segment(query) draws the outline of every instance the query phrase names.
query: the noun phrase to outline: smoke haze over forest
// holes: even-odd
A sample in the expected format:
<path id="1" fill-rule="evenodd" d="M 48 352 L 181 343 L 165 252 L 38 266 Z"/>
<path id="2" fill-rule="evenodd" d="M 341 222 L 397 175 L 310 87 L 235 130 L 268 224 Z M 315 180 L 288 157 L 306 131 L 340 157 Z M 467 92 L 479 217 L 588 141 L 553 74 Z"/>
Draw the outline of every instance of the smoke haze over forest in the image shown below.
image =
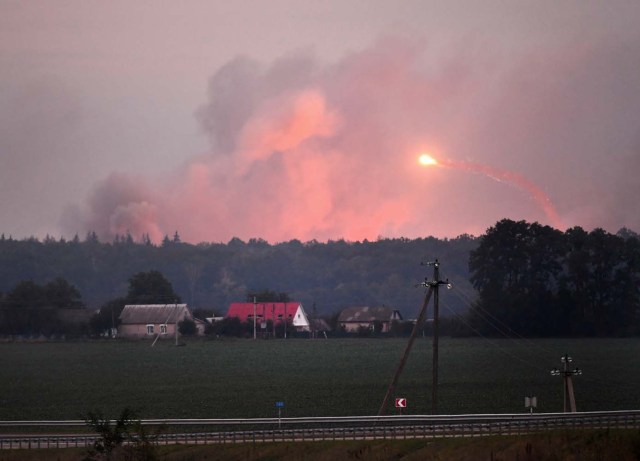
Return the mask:
<path id="1" fill-rule="evenodd" d="M 351 2 L 322 6 L 281 0 L 268 6 L 246 1 L 235 6 L 192 0 L 179 7 L 117 2 L 102 5 L 68 1 L 57 7 L 28 2 L 0 4 L 0 128 L 0 231 L 15 237 L 96 233 L 103 241 L 128 232 L 137 240 L 145 233 L 155 242 L 177 231 L 186 242 L 260 238 L 270 241 L 343 239 L 356 240 L 396 237 L 479 235 L 500 218 L 521 219 L 568 227 L 640 230 L 640 34 L 633 18 L 640 17 L 638 2 L 485 2 L 453 2 L 447 9 L 433 2 Z M 425 151 L 454 165 L 471 164 L 512 172 L 545 193 L 557 211 L 560 223 L 550 222 L 544 208 L 525 189 L 475 171 L 423 167 L 416 160 Z"/>

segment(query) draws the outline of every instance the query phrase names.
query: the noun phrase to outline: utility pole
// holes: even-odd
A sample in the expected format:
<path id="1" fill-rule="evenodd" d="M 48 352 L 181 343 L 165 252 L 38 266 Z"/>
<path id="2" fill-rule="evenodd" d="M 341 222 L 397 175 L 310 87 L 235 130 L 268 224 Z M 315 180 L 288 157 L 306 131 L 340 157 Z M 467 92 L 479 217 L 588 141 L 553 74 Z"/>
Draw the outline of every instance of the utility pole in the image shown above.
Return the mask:
<path id="1" fill-rule="evenodd" d="M 384 413 L 389 400 L 391 399 L 398 381 L 401 373 L 406 363 L 410 351 L 418 331 L 419 331 L 424 322 L 425 317 L 428 304 L 433 292 L 433 288 L 429 286 L 425 296 L 424 301 L 406 347 L 402 357 L 398 365 L 391 383 L 384 398 L 378 413 L 378 416 L 382 416 Z"/>
<path id="2" fill-rule="evenodd" d="M 432 369 L 432 414 L 437 414 L 438 375 L 439 347 L 438 341 L 439 339 L 439 286 L 445 284 L 451 289 L 451 285 L 446 281 L 441 281 L 439 278 L 439 262 L 438 259 L 432 262 L 423 263 L 420 265 L 434 266 L 433 280 L 430 282 L 424 281 L 433 289 L 434 307 L 433 332 L 433 346 Z"/>
<path id="3" fill-rule="evenodd" d="M 114 338 L 115 336 L 115 320 L 113 302 L 111 305 L 111 315 L 112 325 L 109 336 L 110 338 Z"/>
<path id="4" fill-rule="evenodd" d="M 452 286 L 446 281 L 441 281 L 438 279 L 439 275 L 439 263 L 437 258 L 435 262 L 425 263 L 421 263 L 421 265 L 434 265 L 434 279 L 429 282 L 425 276 L 425 281 L 415 286 L 422 286 L 427 288 L 423 304 L 419 312 L 417 319 L 402 357 L 397 367 L 396 371 L 388 389 L 378 413 L 378 417 L 384 414 L 386 407 L 394 392 L 401 373 L 406 363 L 408 356 L 418 332 L 424 324 L 428 305 L 430 298 L 437 293 L 439 285 L 446 284 L 449 289 Z M 437 387 L 437 383 L 438 379 L 437 374 L 437 326 L 434 332 L 434 370 L 433 379 L 434 387 Z M 432 409 L 434 415 L 436 412 L 436 404 L 437 390 L 432 393 Z M 434 316 L 437 311 L 437 302 L 434 306 Z M 436 321 L 434 318 L 434 326 Z"/>
<path id="5" fill-rule="evenodd" d="M 176 311 L 175 317 L 176 315 L 175 324 L 175 346 L 178 346 L 179 323 L 178 316 L 178 306 L 177 299 L 175 299 L 175 313 Z"/>
<path id="6" fill-rule="evenodd" d="M 254 341 L 257 337 L 256 330 L 256 325 L 257 305 L 257 299 L 255 295 L 253 298 L 253 307 L 254 305 L 253 312 L 253 337 Z"/>
<path id="7" fill-rule="evenodd" d="M 551 369 L 551 376 L 562 376 L 564 381 L 563 386 L 563 411 L 568 413 L 568 406 L 570 412 L 576 412 L 576 405 L 572 380 L 573 375 L 582 375 L 582 370 L 576 367 L 575 369 L 571 370 L 568 369 L 568 364 L 572 362 L 572 358 L 566 354 L 560 358 L 563 363 L 563 371 L 557 368 Z"/>

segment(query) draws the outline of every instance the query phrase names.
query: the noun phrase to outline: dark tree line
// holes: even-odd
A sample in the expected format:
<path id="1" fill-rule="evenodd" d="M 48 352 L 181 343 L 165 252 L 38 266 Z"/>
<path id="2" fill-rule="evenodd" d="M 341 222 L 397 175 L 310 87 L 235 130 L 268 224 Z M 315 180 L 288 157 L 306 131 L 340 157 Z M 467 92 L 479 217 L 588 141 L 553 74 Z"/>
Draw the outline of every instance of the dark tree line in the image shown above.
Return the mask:
<path id="1" fill-rule="evenodd" d="M 478 291 L 478 299 L 470 315 L 472 326 L 484 334 L 497 334 L 501 326 L 505 326 L 520 334 L 536 336 L 595 336 L 634 335 L 640 333 L 640 241 L 637 235 L 626 229 L 614 235 L 600 229 L 588 232 L 576 226 L 563 232 L 540 224 L 521 221 L 501 220 L 481 237 L 479 246 L 470 253 L 469 265 L 472 283 Z"/>
<path id="2" fill-rule="evenodd" d="M 257 239 L 193 245 L 181 241 L 178 234 L 155 247 L 148 238 L 137 244 L 130 235 L 103 244 L 91 233 L 84 239 L 17 240 L 0 235 L 0 290 L 2 305 L 1 334 L 22 334 L 26 329 L 40 335 L 56 329 L 58 316 L 52 314 L 84 305 L 100 312 L 94 320 L 94 332 L 114 326 L 124 304 L 186 302 L 202 316 L 224 315 L 229 303 L 245 300 L 299 301 L 317 317 L 332 318 L 346 306 L 385 305 L 400 309 L 405 319 L 415 318 L 425 291 L 414 286 L 431 273 L 419 263 L 439 257 L 442 277 L 451 280 L 455 288 L 442 296 L 442 316 L 466 312 L 472 302 L 476 302 L 468 317 L 471 327 L 485 334 L 496 334 L 495 326 L 505 326 L 521 334 L 541 336 L 576 335 L 628 335 L 640 333 L 639 315 L 640 245 L 637 234 L 624 229 L 615 235 L 598 229 L 588 232 L 578 227 L 563 232 L 535 223 L 501 220 L 479 238 L 464 235 L 454 239 L 382 239 L 372 242 L 329 241 L 325 243 L 292 241 L 274 244 Z M 242 326 L 230 324 L 223 327 L 239 332 Z M 36 319 L 30 313 L 42 314 Z"/>
<path id="3" fill-rule="evenodd" d="M 443 263 L 443 274 L 456 282 L 457 287 L 472 291 L 468 278 L 468 254 L 477 244 L 477 238 L 465 235 L 452 239 L 421 238 L 417 239 L 381 239 L 374 241 L 352 242 L 341 240 L 325 242 L 303 242 L 296 240 L 273 244 L 254 238 L 246 242 L 236 238 L 226 243 L 209 243 L 193 244 L 182 242 L 177 234 L 154 246 L 147 237 L 138 243 L 130 236 L 119 237 L 112 242 L 100 242 L 92 232 L 85 237 L 69 240 L 48 238 L 43 241 L 33 239 L 17 240 L 0 235 L 0 291 L 7 291 L 24 279 L 43 283 L 61 276 L 78 288 L 88 308 L 97 309 L 126 292 L 127 282 L 134 274 L 155 270 L 160 272 L 169 280 L 175 291 L 190 307 L 215 310 L 218 315 L 224 315 L 230 303 L 246 300 L 248 294 L 270 291 L 274 294 L 287 293 L 290 300 L 302 302 L 304 306 L 317 305 L 318 315 L 326 316 L 352 305 L 388 305 L 400 309 L 405 317 L 412 317 L 421 305 L 423 292 L 413 286 L 427 275 L 420 262 L 438 257 Z M 466 304 L 453 289 L 448 301 L 454 310 L 464 311 Z"/>
<path id="4" fill-rule="evenodd" d="M 150 271 L 136 274 L 130 278 L 126 295 L 109 300 L 98 310 L 89 310 L 85 308 L 79 290 L 64 279 L 58 278 L 41 286 L 30 280 L 20 282 L 3 296 L 0 292 L 0 335 L 38 337 L 73 336 L 84 337 L 100 335 L 112 328 L 117 328 L 120 314 L 126 304 L 157 304 L 180 303 L 181 299 L 173 290 L 170 282 L 159 271 Z M 192 334 L 196 324 L 192 322 L 184 322 L 181 333 Z"/>
<path id="5" fill-rule="evenodd" d="M 47 336 L 79 333 L 85 328 L 88 321 L 88 316 L 77 318 L 74 314 L 85 309 L 79 291 L 65 280 L 60 277 L 43 285 L 38 284 L 30 280 L 20 282 L 4 295 L 0 294 L 0 335 L 40 335 Z"/>

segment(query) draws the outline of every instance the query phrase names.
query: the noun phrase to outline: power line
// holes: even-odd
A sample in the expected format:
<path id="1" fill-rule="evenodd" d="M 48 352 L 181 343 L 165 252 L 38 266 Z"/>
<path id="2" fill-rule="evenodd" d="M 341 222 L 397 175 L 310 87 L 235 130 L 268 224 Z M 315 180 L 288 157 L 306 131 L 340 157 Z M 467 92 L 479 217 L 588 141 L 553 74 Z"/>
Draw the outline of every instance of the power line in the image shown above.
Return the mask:
<path id="1" fill-rule="evenodd" d="M 449 306 L 445 304 L 445 307 L 463 323 L 480 337 L 487 342 L 497 348 L 500 352 L 509 357 L 516 360 L 521 362 L 529 366 L 545 372 L 547 371 L 547 369 L 537 365 L 528 360 L 521 357 L 505 350 L 494 341 L 493 341 L 484 335 L 478 330 L 465 320 L 464 317 L 455 312 Z"/>

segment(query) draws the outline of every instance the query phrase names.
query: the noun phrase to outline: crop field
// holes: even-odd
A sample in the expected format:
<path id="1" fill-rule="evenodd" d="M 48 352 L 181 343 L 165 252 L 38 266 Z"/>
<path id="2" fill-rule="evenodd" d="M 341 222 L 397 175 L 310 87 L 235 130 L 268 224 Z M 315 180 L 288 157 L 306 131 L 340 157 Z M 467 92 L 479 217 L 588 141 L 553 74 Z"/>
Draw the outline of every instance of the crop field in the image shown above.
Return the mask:
<path id="1" fill-rule="evenodd" d="M 0 420 L 35 419 L 80 419 L 89 411 L 99 410 L 114 419 L 124 407 L 135 408 L 140 418 L 217 418 L 277 416 L 276 401 L 284 402 L 282 417 L 310 416 L 375 415 L 378 410 L 406 344 L 406 339 L 228 340 L 192 341 L 178 348 L 171 341 L 158 343 L 109 341 L 57 343 L 0 343 Z M 561 367 L 560 357 L 567 352 L 575 359 L 571 367 L 580 367 L 584 374 L 573 378 L 578 411 L 640 409 L 640 339 L 597 339 L 489 340 L 480 338 L 458 339 L 443 338 L 440 342 L 440 354 L 438 411 L 442 414 L 484 413 L 516 413 L 525 411 L 523 397 L 536 395 L 540 412 L 562 411 L 563 387 L 562 378 L 548 373 L 552 367 Z M 431 410 L 431 338 L 418 338 L 396 389 L 395 396 L 408 398 L 407 414 L 429 414 Z M 398 411 L 390 406 L 387 415 Z"/>

